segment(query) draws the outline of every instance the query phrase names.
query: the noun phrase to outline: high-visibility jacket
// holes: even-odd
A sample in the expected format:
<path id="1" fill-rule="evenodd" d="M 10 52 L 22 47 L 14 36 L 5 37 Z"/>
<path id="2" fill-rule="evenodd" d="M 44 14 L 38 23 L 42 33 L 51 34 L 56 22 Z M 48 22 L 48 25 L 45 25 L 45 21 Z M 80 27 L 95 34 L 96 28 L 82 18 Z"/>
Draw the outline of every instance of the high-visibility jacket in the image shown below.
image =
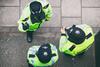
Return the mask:
<path id="1" fill-rule="evenodd" d="M 59 48 L 60 52 L 62 52 L 70 55 L 75 56 L 83 52 L 88 48 L 91 46 L 94 41 L 94 35 L 93 31 L 91 27 L 85 24 L 81 25 L 77 25 L 75 26 L 83 30 L 84 31 L 86 36 L 88 36 L 88 38 L 85 38 L 84 42 L 83 42 L 80 44 L 76 44 L 68 40 L 68 36 L 69 37 L 66 33 L 66 35 L 62 35 L 60 39 L 60 44 Z M 90 33 L 91 35 L 92 36 L 89 35 Z M 68 28 L 69 28 L 69 27 L 68 26 Z"/>
<path id="2" fill-rule="evenodd" d="M 32 65 L 37 67 L 38 66 L 44 66 L 42 67 L 46 66 L 50 66 L 54 64 L 56 61 L 57 63 L 58 57 L 58 53 L 57 49 L 54 45 L 50 44 L 51 48 L 52 54 L 56 54 L 56 56 L 53 56 L 49 62 L 48 63 L 44 63 L 40 62 L 36 54 L 36 53 L 38 50 L 40 46 L 33 46 L 30 48 L 29 49 L 27 55 L 27 57 L 28 63 Z M 30 55 L 35 55 L 35 57 L 30 57 Z"/>
<path id="3" fill-rule="evenodd" d="M 32 2 L 37 1 L 41 3 L 42 5 L 42 9 L 45 14 L 46 18 L 42 20 L 39 22 L 35 22 L 32 24 L 30 17 L 31 12 L 30 11 L 30 3 L 27 5 L 25 7 L 20 18 L 18 22 L 18 27 L 19 31 L 23 32 L 30 31 L 35 31 L 41 26 L 44 21 L 45 23 L 45 20 L 50 20 L 50 17 L 51 19 L 53 12 L 52 14 L 52 10 L 51 6 L 47 0 L 32 0 Z M 26 21 L 22 21 L 25 20 L 27 18 L 28 19 L 27 22 L 29 24 L 29 29 L 23 30 L 22 22 L 23 23 L 24 23 L 25 25 Z M 47 8 L 46 6 L 49 4 L 49 6 Z"/>

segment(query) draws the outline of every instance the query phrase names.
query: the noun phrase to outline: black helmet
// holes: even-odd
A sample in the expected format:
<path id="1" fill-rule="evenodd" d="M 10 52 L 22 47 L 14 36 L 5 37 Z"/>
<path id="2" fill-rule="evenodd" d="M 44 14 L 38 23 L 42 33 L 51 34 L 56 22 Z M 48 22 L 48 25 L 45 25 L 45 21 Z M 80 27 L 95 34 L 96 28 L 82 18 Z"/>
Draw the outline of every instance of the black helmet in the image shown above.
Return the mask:
<path id="1" fill-rule="evenodd" d="M 66 30 L 69 37 L 68 40 L 76 44 L 81 44 L 85 39 L 85 34 L 83 30 L 79 28 L 74 25 L 70 28 L 68 29 L 64 29 Z"/>
<path id="2" fill-rule="evenodd" d="M 42 8 L 42 6 L 40 2 L 34 1 L 35 2 L 31 2 L 30 5 L 30 11 L 34 13 L 38 13 L 41 12 Z"/>
<path id="3" fill-rule="evenodd" d="M 44 19 L 45 19 L 45 14 L 42 9 L 42 4 L 39 2 L 35 1 L 31 3 L 30 4 L 30 9 L 31 15 L 30 15 L 32 23 L 38 22 Z"/>
<path id="4" fill-rule="evenodd" d="M 44 63 L 48 63 L 51 59 L 53 55 L 54 57 L 54 54 L 52 54 L 51 48 L 50 44 L 46 43 L 48 44 L 43 44 L 39 49 L 37 53 L 37 56 L 40 61 L 40 62 Z"/>

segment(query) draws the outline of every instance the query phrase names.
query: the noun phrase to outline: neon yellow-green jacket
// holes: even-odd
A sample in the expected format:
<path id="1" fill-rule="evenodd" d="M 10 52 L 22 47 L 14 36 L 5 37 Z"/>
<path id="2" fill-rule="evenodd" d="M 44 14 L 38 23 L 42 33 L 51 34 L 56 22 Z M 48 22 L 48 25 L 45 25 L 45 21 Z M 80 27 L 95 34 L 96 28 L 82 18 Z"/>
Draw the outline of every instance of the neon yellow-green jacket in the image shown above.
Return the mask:
<path id="1" fill-rule="evenodd" d="M 30 11 L 30 6 L 29 8 L 30 3 L 27 5 L 25 7 L 20 18 L 18 22 L 18 27 L 19 31 L 23 32 L 30 31 L 35 31 L 41 26 L 44 21 L 45 23 L 45 20 L 50 20 L 50 17 L 51 19 L 53 12 L 52 14 L 52 10 L 51 6 L 47 0 L 32 0 L 32 2 L 37 1 L 41 3 L 42 5 L 43 10 L 45 14 L 46 18 L 40 22 L 39 22 L 32 24 L 30 17 L 31 12 Z M 29 25 L 29 29 L 25 30 L 23 30 L 23 28 L 22 23 L 26 24 L 24 23 L 27 23 L 22 21 L 26 18 L 28 18 L 27 22 Z M 43 8 L 48 4 L 50 5 L 46 8 Z"/>
<path id="2" fill-rule="evenodd" d="M 56 61 L 57 63 L 58 57 L 58 53 L 57 49 L 54 45 L 50 44 L 52 53 L 53 55 L 55 52 L 56 56 L 52 57 L 50 61 L 49 62 L 45 64 L 40 62 L 36 54 L 36 53 L 38 50 L 40 46 L 33 46 L 30 48 L 29 49 L 27 55 L 27 59 L 29 64 L 33 65 L 35 67 L 42 66 L 43 67 L 48 66 L 52 66 Z M 29 55 L 32 54 L 36 56 L 34 58 L 30 58 Z"/>
<path id="3" fill-rule="evenodd" d="M 79 44 L 78 45 L 68 40 L 68 35 L 66 33 L 66 36 L 61 36 L 60 40 L 60 44 L 59 48 L 60 52 L 61 52 L 74 56 L 78 55 L 78 54 L 83 52 L 88 48 L 91 46 L 94 41 L 94 35 L 91 27 L 85 24 L 81 25 L 76 25 L 76 27 L 78 27 L 82 29 L 85 33 L 85 35 L 88 35 L 90 33 L 93 35 L 87 39 L 85 39 L 85 41 L 83 43 Z M 69 50 L 74 44 L 75 46 L 76 47 L 72 50 Z"/>

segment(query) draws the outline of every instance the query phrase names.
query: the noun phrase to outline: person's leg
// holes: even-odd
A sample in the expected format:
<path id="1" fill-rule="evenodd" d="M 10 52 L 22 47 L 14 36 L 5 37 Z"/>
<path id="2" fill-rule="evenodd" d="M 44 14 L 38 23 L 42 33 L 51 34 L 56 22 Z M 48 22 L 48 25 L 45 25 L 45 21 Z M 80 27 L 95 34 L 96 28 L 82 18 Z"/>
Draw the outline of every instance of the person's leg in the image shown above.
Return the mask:
<path id="1" fill-rule="evenodd" d="M 34 66 L 28 63 L 28 67 L 34 67 Z"/>
<path id="2" fill-rule="evenodd" d="M 33 38 L 33 31 L 27 31 L 27 42 L 30 43 L 32 42 Z"/>
<path id="3" fill-rule="evenodd" d="M 28 61 L 27 59 L 28 67 L 35 67 L 33 65 L 29 63 L 29 59 Z"/>

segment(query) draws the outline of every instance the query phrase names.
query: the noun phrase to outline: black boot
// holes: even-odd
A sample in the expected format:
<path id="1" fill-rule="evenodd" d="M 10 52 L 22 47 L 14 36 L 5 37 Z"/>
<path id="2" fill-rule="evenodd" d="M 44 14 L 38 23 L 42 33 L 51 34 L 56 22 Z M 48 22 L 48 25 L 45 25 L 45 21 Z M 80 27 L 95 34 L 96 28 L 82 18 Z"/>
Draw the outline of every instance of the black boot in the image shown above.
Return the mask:
<path id="1" fill-rule="evenodd" d="M 33 31 L 27 31 L 27 42 L 30 43 L 32 42 L 33 38 Z"/>

